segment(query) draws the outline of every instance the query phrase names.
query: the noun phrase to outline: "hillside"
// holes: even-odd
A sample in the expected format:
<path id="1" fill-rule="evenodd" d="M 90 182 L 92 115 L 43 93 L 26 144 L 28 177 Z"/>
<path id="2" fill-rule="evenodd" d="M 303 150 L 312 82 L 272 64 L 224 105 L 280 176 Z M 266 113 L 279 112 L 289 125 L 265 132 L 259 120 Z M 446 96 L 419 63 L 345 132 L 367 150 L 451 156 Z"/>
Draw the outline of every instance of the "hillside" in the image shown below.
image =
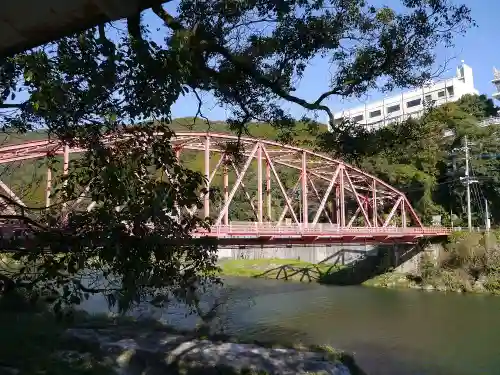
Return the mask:
<path id="1" fill-rule="evenodd" d="M 205 120 L 187 117 L 183 118 L 174 119 L 170 127 L 174 131 L 182 131 L 207 132 L 237 134 L 233 131 L 231 131 L 227 123 L 223 121 L 212 121 L 208 124 Z M 309 125 L 299 121 L 291 133 L 294 141 L 300 144 L 307 145 L 315 141 L 317 135 L 327 131 L 327 126 L 324 124 L 313 124 Z M 247 132 L 242 135 L 258 138 L 273 140 L 278 140 L 283 133 L 266 123 L 252 123 L 247 126 Z M 0 145 L 18 144 L 27 141 L 33 141 L 47 139 L 47 132 L 42 130 L 22 134 L 16 133 L 3 133 L 0 137 Z"/>
<path id="2" fill-rule="evenodd" d="M 219 133 L 234 133 L 229 128 L 228 124 L 222 121 L 214 121 L 207 124 L 204 120 L 189 118 L 174 119 L 171 128 L 175 131 L 207 131 Z M 327 128 L 326 124 L 307 124 L 299 121 L 291 133 L 293 141 L 306 147 L 316 140 L 317 135 L 321 133 L 327 132 Z M 284 133 L 266 123 L 250 123 L 247 128 L 247 134 L 243 135 L 270 140 L 279 140 Z"/>
<path id="3" fill-rule="evenodd" d="M 4 165 L 0 169 L 0 179 L 24 201 L 33 205 L 43 205 L 45 197 L 46 170 L 43 158 L 35 161 L 27 161 L 11 163 Z M 215 121 L 208 123 L 202 119 L 186 118 L 179 118 L 172 121 L 171 127 L 173 131 L 190 131 L 224 133 L 235 133 L 230 130 L 228 124 L 222 121 Z M 326 125 L 309 125 L 299 122 L 291 135 L 292 141 L 286 143 L 292 143 L 306 147 L 313 147 L 317 135 L 327 131 Z M 262 123 L 253 123 L 248 126 L 247 132 L 243 135 L 270 140 L 280 140 L 283 133 L 268 124 Z M 47 132 L 42 130 L 23 134 L 12 133 L 0 135 L 0 146 L 18 144 L 27 141 L 47 139 Z M 202 153 L 186 152 L 181 156 L 184 163 L 192 169 L 201 172 L 204 164 Z M 217 176 L 214 181 L 214 185 L 220 185 L 222 176 Z M 235 178 L 230 175 L 230 182 Z M 212 165 L 216 163 L 214 158 Z"/>

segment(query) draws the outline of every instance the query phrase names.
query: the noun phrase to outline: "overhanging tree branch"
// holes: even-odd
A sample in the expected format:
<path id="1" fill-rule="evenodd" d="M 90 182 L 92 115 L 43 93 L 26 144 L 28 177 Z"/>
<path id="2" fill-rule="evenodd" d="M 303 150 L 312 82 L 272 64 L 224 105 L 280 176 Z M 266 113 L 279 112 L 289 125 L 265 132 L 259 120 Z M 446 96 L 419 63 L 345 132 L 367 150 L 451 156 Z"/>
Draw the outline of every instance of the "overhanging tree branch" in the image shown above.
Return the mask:
<path id="1" fill-rule="evenodd" d="M 286 91 L 275 81 L 271 80 L 261 73 L 251 64 L 247 63 L 220 44 L 216 43 L 213 36 L 204 34 L 200 29 L 190 31 L 194 34 L 198 31 L 205 39 L 206 49 L 220 54 L 228 61 L 232 63 L 236 68 L 244 72 L 256 82 L 269 89 L 275 94 L 281 98 L 299 105 L 308 110 L 320 110 L 326 112 L 329 118 L 330 123 L 333 124 L 334 120 L 333 112 L 325 105 L 321 104 L 322 99 L 312 103 L 293 95 Z M 164 10 L 162 6 L 155 6 L 152 9 L 155 14 L 164 21 L 165 25 L 175 31 L 180 31 L 189 32 L 177 19 Z M 326 92 L 325 97 L 332 95 Z"/>
<path id="2" fill-rule="evenodd" d="M 23 103 L 1 103 L 0 105 L 0 109 L 22 109 L 27 103 L 25 102 Z"/>

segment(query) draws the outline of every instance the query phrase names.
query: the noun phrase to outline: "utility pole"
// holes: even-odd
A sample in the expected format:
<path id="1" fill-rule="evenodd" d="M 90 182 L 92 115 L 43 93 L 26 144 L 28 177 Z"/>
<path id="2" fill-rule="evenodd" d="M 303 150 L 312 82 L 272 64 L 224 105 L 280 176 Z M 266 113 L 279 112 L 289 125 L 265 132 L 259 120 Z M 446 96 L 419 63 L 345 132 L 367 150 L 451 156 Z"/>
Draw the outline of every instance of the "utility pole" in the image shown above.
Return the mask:
<path id="1" fill-rule="evenodd" d="M 470 179 L 469 172 L 469 146 L 467 136 L 464 137 L 465 157 L 465 176 L 460 178 L 466 185 L 466 191 L 467 209 L 468 227 L 469 231 L 472 231 L 472 221 L 471 208 L 470 185 L 476 181 Z"/>
<path id="2" fill-rule="evenodd" d="M 468 140 L 466 135 L 464 140 L 465 146 L 465 159 L 466 157 L 465 164 L 465 177 L 466 189 L 467 211 L 468 225 L 469 231 L 472 231 L 471 205 L 470 192 L 470 188 L 469 167 L 469 153 Z"/>

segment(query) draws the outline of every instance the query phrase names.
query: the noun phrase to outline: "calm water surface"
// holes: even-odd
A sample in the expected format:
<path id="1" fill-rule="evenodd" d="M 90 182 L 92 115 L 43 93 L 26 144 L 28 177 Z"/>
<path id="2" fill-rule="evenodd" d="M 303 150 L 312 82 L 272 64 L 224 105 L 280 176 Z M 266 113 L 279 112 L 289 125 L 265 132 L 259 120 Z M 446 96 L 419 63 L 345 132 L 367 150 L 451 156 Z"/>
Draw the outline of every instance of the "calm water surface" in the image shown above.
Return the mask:
<path id="1" fill-rule="evenodd" d="M 334 287 L 315 284 L 287 283 L 280 281 L 235 278 L 226 280 L 226 292 L 229 304 L 221 317 L 227 333 L 237 334 L 259 340 L 296 341 L 313 344 L 325 344 L 354 353 L 357 361 L 370 375 L 487 375 L 500 374 L 500 297 L 435 293 L 410 290 L 401 291 L 358 287 Z M 151 312 L 169 324 L 190 325 L 194 322 L 186 318 L 182 308 Z M 100 309 L 95 302 L 88 309 L 96 311 Z"/>

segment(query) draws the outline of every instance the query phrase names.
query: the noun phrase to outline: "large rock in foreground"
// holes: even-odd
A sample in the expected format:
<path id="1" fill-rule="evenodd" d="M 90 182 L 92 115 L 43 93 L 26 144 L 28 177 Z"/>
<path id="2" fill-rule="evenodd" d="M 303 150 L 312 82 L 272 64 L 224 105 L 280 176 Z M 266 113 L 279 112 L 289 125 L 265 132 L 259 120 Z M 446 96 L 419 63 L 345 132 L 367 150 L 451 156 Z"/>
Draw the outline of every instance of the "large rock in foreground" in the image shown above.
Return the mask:
<path id="1" fill-rule="evenodd" d="M 139 332 L 125 331 L 118 329 L 79 329 L 67 330 L 68 338 L 98 347 L 105 356 L 113 360 L 119 373 L 125 375 L 162 375 L 180 373 L 190 374 L 194 372 L 206 374 L 225 373 L 225 374 L 246 372 L 250 370 L 255 373 L 286 374 L 296 374 L 319 373 L 335 375 L 351 375 L 349 369 L 339 361 L 328 357 L 324 353 L 291 349 L 277 349 L 267 348 L 253 344 L 243 344 L 216 342 L 206 340 L 194 339 L 184 336 L 168 334 L 160 331 Z"/>

